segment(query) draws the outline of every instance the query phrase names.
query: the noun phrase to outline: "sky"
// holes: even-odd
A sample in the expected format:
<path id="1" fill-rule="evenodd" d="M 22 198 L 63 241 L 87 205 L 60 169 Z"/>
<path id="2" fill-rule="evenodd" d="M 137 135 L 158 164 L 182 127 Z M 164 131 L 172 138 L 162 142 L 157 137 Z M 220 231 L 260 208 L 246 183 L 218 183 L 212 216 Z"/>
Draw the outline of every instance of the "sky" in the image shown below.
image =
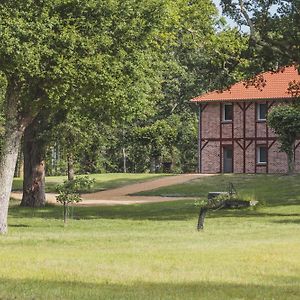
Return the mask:
<path id="1" fill-rule="evenodd" d="M 212 0 L 214 4 L 215 4 L 219 11 L 220 15 L 222 15 L 222 9 L 220 5 L 220 0 Z M 228 23 L 231 27 L 233 27 L 237 25 L 233 20 L 227 17 L 225 17 Z M 278 6 L 277 5 L 273 5 L 270 10 L 271 14 L 275 14 L 277 10 Z M 242 26 L 242 31 L 245 32 L 249 32 L 249 28 L 246 26 Z"/>
<path id="2" fill-rule="evenodd" d="M 213 0 L 214 5 L 215 4 L 219 11 L 220 15 L 222 15 L 222 9 L 220 5 L 220 0 Z M 237 25 L 233 20 L 227 17 L 225 17 L 228 23 L 231 27 L 233 27 Z"/>

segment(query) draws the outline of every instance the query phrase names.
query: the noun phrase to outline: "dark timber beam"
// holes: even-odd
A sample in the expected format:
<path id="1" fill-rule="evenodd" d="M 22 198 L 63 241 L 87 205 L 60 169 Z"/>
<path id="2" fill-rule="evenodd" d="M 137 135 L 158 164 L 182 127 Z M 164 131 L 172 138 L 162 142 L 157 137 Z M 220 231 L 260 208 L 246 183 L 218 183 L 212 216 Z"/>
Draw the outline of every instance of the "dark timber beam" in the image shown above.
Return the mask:
<path id="1" fill-rule="evenodd" d="M 202 104 L 199 103 L 198 106 L 198 173 L 202 173 Z"/>

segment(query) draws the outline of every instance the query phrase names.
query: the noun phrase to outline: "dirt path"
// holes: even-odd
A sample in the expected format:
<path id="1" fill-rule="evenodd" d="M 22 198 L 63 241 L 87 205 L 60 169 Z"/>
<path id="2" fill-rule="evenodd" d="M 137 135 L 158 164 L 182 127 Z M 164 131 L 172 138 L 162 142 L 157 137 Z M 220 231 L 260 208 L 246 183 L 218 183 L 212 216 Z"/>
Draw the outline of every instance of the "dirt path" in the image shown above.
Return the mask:
<path id="1" fill-rule="evenodd" d="M 126 205 L 140 203 L 166 202 L 171 201 L 178 200 L 182 200 L 184 197 L 172 197 L 150 196 L 130 196 L 130 194 L 134 194 L 139 192 L 152 190 L 158 188 L 167 186 L 180 184 L 196 179 L 206 176 L 210 176 L 212 175 L 200 174 L 182 174 L 184 175 L 168 176 L 153 180 L 140 183 L 136 183 L 113 189 L 92 193 L 82 195 L 83 201 L 77 205 L 82 206 L 109 205 Z M 56 202 L 55 194 L 50 194 L 50 192 L 47 196 L 47 202 L 52 203 Z M 21 193 L 12 193 L 11 196 L 16 199 L 21 199 L 22 196 Z M 188 199 L 193 199 L 191 198 L 185 198 Z"/>

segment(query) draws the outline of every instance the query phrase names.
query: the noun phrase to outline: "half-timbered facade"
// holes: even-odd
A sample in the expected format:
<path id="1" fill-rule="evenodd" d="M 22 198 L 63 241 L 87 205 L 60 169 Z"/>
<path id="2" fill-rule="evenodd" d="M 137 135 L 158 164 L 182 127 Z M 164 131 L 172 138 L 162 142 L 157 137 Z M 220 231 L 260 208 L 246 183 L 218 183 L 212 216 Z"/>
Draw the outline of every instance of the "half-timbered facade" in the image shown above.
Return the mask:
<path id="1" fill-rule="evenodd" d="M 300 75 L 295 67 L 288 67 L 278 72 L 269 72 L 261 74 L 258 78 L 258 82 L 254 85 L 247 82 L 240 82 L 223 91 L 216 91 L 202 95 L 191 100 L 198 105 L 199 110 L 198 151 L 198 172 L 204 173 L 286 173 L 288 169 L 286 154 L 279 151 L 279 143 L 276 136 L 273 131 L 268 125 L 266 121 L 268 112 L 273 106 L 288 103 L 296 100 L 297 95 L 292 92 L 292 83 L 300 81 Z M 300 173 L 300 140 L 295 143 L 295 154 L 296 162 L 295 171 Z"/>

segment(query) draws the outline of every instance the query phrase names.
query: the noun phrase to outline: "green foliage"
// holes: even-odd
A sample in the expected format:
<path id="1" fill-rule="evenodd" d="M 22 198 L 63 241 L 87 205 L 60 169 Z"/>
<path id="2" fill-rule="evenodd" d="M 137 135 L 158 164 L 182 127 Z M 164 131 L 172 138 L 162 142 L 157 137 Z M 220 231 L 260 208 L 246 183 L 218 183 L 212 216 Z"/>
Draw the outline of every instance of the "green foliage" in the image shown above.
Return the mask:
<path id="1" fill-rule="evenodd" d="M 245 199 L 241 196 L 237 194 L 223 193 L 209 200 L 207 199 L 200 199 L 196 201 L 195 202 L 195 206 L 199 207 L 203 207 L 212 208 L 218 207 L 219 204 L 225 201 L 230 200 L 244 201 L 253 202 L 253 200 L 247 199 Z"/>
<path id="2" fill-rule="evenodd" d="M 48 147 L 47 174 L 64 174 L 66 167 L 65 160 L 68 155 L 73 155 L 76 171 L 80 173 L 122 171 L 122 150 L 126 149 L 129 170 L 133 172 L 150 171 L 151 161 L 156 159 L 159 165 L 164 162 L 173 162 L 172 170 L 178 172 L 195 171 L 196 123 L 195 108 L 190 106 L 189 99 L 207 90 L 222 86 L 231 81 L 240 78 L 245 61 L 239 59 L 246 45 L 245 38 L 235 30 L 224 29 L 217 15 L 217 11 L 211 0 L 188 2 L 182 0 L 170 1 L 155 0 L 151 1 L 110 1 L 106 3 L 93 0 L 83 0 L 79 7 L 77 1 L 55 1 L 13 3 L 5 0 L 1 5 L 0 39 L 6 41 L 0 45 L 0 55 L 2 62 L 0 67 L 9 83 L 15 78 L 20 87 L 19 103 L 21 115 L 34 118 L 44 109 L 49 109 L 47 129 L 36 135 L 47 137 Z M 52 164 L 51 148 L 61 155 L 59 161 Z M 49 128 L 53 128 L 54 135 L 49 134 Z M 211 74 L 215 74 L 213 79 L 209 78 Z"/>
<path id="3" fill-rule="evenodd" d="M 225 13 L 235 20 L 240 25 L 244 25 L 248 26 L 250 30 L 248 51 L 244 53 L 248 58 L 251 58 L 251 62 L 254 72 L 258 73 L 258 70 L 271 69 L 279 66 L 283 66 L 300 63 L 300 57 L 299 44 L 300 38 L 299 33 L 300 17 L 299 12 L 300 6 L 300 2 L 296 0 L 285 1 L 279 0 L 262 1 L 258 0 L 250 1 L 245 1 L 221 0 Z"/>
<path id="4" fill-rule="evenodd" d="M 67 194 L 79 194 L 82 190 L 86 190 L 91 188 L 95 182 L 95 180 L 93 177 L 92 179 L 87 176 L 80 176 L 82 177 L 78 177 L 73 180 L 69 181 L 69 180 L 64 181 L 63 184 L 59 184 L 56 188 L 57 192 Z M 71 202 L 65 201 L 60 201 L 59 199 L 59 202 L 66 202 L 70 203 Z"/>
<path id="5" fill-rule="evenodd" d="M 288 157 L 289 163 L 289 171 L 293 173 L 294 167 L 294 145 L 296 140 L 300 134 L 300 110 L 299 106 L 293 105 L 282 105 L 280 106 L 274 107 L 268 115 L 268 123 L 278 136 L 279 140 L 281 144 L 280 146 L 280 150 L 286 153 Z"/>
<path id="6" fill-rule="evenodd" d="M 64 223 L 68 222 L 67 221 L 68 215 L 68 208 L 69 204 L 81 202 L 82 200 L 79 193 L 82 190 L 91 188 L 95 181 L 95 179 L 91 179 L 87 176 L 83 176 L 85 177 L 78 177 L 73 180 L 69 181 L 69 180 L 64 181 L 64 183 L 57 186 L 56 189 L 59 194 L 56 196 L 57 202 L 63 204 L 63 209 Z"/>

